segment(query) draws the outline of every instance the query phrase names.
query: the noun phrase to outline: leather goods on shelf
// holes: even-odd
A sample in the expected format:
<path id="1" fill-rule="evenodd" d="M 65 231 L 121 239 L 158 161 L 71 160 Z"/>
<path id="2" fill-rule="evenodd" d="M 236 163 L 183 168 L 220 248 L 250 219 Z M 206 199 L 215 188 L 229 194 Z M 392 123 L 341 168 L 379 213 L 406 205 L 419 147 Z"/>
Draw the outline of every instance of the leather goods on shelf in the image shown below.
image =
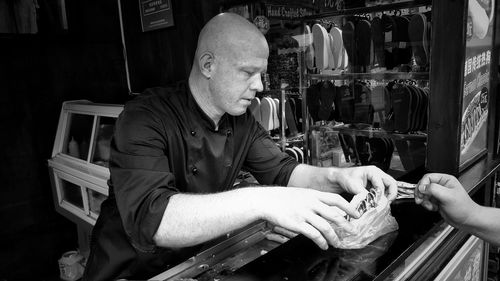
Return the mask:
<path id="1" fill-rule="evenodd" d="M 272 105 L 270 99 L 266 97 L 265 97 L 261 99 L 261 104 L 260 108 L 261 112 L 261 119 L 263 128 L 268 131 L 272 129 L 273 125 L 272 109 Z"/>
<path id="2" fill-rule="evenodd" d="M 289 133 L 289 135 L 294 136 L 298 134 L 297 124 L 294 113 L 292 109 L 292 100 L 287 98 L 286 100 L 285 98 L 285 115 L 287 126 Z"/>
<path id="3" fill-rule="evenodd" d="M 371 22 L 371 32 L 373 48 L 374 55 L 373 64 L 373 68 L 381 68 L 385 67 L 384 43 L 385 37 L 385 32 L 384 32 L 381 20 L 379 17 L 374 17 Z"/>
<path id="4" fill-rule="evenodd" d="M 332 112 L 335 106 L 334 102 L 336 94 L 336 89 L 332 82 L 328 81 L 323 82 L 319 84 L 321 84 L 319 92 L 320 102 L 318 113 L 318 117 L 322 120 L 330 121 L 333 120 L 333 116 Z"/>
<path id="5" fill-rule="evenodd" d="M 332 26 L 329 32 L 332 37 L 333 43 L 331 46 L 331 48 L 333 56 L 334 68 L 337 69 L 342 69 L 343 67 L 343 61 L 342 63 L 344 49 L 343 44 L 342 36 L 342 32 L 338 27 L 334 26 Z"/>
<path id="6" fill-rule="evenodd" d="M 428 63 L 428 59 L 427 38 L 427 17 L 423 14 L 416 14 L 410 17 L 410 22 L 408 28 L 408 33 L 411 44 L 413 57 L 417 66 L 421 67 L 425 67 Z"/>
<path id="7" fill-rule="evenodd" d="M 373 106 L 371 103 L 372 98 L 371 95 L 371 90 L 364 84 L 359 82 L 355 82 L 352 88 L 354 95 L 354 123 L 362 123 L 371 125 L 373 122 L 373 117 L 374 111 Z"/>
<path id="8" fill-rule="evenodd" d="M 357 53 L 357 65 L 361 67 L 361 72 L 367 72 L 367 68 L 371 63 L 370 57 L 371 51 L 371 36 L 372 30 L 371 23 L 367 20 L 363 19 L 356 22 L 355 33 L 355 49 Z"/>
<path id="9" fill-rule="evenodd" d="M 396 32 L 397 27 L 395 22 L 393 18 L 389 15 L 383 14 L 381 18 L 381 22 L 383 27 L 384 32 L 385 44 L 384 50 L 385 64 L 387 69 L 392 69 L 396 66 L 396 62 L 393 51 L 393 45 L 394 39 Z"/>
<path id="10" fill-rule="evenodd" d="M 249 109 L 252 114 L 257 122 L 262 123 L 261 117 L 260 100 L 258 97 L 255 97 L 251 102 Z"/>
<path id="11" fill-rule="evenodd" d="M 325 28 L 317 23 L 312 26 L 313 42 L 315 57 L 316 67 L 321 70 L 327 69 L 329 64 L 328 62 L 329 54 L 331 52 L 328 34 Z"/>
<path id="12" fill-rule="evenodd" d="M 306 67 L 311 70 L 314 68 L 314 55 L 315 57 L 314 47 L 311 42 L 306 48 L 305 53 L 305 57 Z M 310 25 L 305 25 L 305 28 L 304 32 L 306 36 L 312 37 L 312 35 L 311 28 L 308 26 Z"/>
<path id="13" fill-rule="evenodd" d="M 356 55 L 355 42 L 355 36 L 354 38 L 355 31 L 355 27 L 353 22 L 351 21 L 347 21 L 342 27 L 342 36 L 344 47 L 347 53 L 348 57 L 348 61 L 349 65 L 353 66 L 353 67 L 357 65 Z"/>
<path id="14" fill-rule="evenodd" d="M 315 83 L 317 84 L 312 84 L 306 91 L 306 101 L 308 110 L 313 122 L 319 121 L 320 119 L 318 115 L 318 113 L 320 105 L 319 95 L 320 87 L 321 87 L 320 83 Z"/>
<path id="15" fill-rule="evenodd" d="M 354 104 L 355 102 L 354 93 L 350 91 L 349 87 L 347 85 L 343 85 L 338 88 L 338 92 L 337 92 L 340 97 L 340 115 L 341 117 L 339 121 L 341 121 L 345 123 L 353 123 L 354 121 Z"/>
<path id="16" fill-rule="evenodd" d="M 411 48 L 409 44 L 410 39 L 408 34 L 409 18 L 402 16 L 394 16 L 393 18 L 395 23 L 397 27 L 393 35 L 393 43 L 395 44 L 394 51 L 393 49 L 396 65 L 397 66 L 404 65 L 408 65 L 411 60 Z"/>

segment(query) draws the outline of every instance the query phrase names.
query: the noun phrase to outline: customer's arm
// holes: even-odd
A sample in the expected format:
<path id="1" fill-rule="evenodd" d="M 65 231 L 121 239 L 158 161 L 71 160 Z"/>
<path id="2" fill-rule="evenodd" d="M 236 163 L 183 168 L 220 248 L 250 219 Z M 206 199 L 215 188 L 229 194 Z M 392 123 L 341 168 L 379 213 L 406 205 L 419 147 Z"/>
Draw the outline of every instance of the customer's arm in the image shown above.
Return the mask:
<path id="1" fill-rule="evenodd" d="M 500 245 L 500 209 L 481 206 L 474 202 L 457 179 L 451 175 L 434 173 L 425 175 L 420 181 L 418 187 L 415 191 L 415 202 L 432 211 L 438 211 L 449 224 L 455 227 L 460 228 L 493 244 Z"/>

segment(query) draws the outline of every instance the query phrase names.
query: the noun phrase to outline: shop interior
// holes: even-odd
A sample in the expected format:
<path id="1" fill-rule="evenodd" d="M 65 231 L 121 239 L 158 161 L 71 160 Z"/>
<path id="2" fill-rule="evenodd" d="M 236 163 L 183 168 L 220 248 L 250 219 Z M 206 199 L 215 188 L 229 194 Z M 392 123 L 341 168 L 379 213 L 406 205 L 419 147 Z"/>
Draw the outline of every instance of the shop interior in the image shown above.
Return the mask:
<path id="1" fill-rule="evenodd" d="M 147 1 L 88 1 L 60 0 L 16 1 L 0 0 L 0 92 L 2 120 L 2 175 L 6 181 L 0 191 L 0 242 L 0 281 L 23 280 L 78 280 L 62 279 L 61 266 L 65 254 L 77 252 L 83 266 L 92 227 L 99 214 L 99 205 L 106 197 L 108 147 L 113 125 L 124 104 L 149 87 L 162 86 L 178 81 L 189 74 L 199 31 L 210 18 L 222 11 L 236 12 L 254 22 L 265 34 L 270 47 L 269 66 L 263 81 L 264 89 L 251 104 L 250 110 L 280 148 L 299 162 L 325 167 L 338 166 L 375 165 L 401 181 L 415 183 L 427 171 L 437 171 L 456 175 L 474 199 L 484 205 L 497 206 L 500 193 L 500 105 L 499 84 L 500 1 L 482 1 L 491 20 L 488 33 L 479 36 L 489 39 L 490 45 L 483 49 L 468 45 L 474 35 L 465 18 L 467 5 L 458 1 L 417 0 L 413 1 L 320 1 L 161 0 L 171 5 L 170 24 L 159 28 L 145 26 L 140 4 Z M 445 225 L 438 213 L 430 213 L 413 204 L 411 195 L 400 189 L 399 201 L 391 207 L 400 227 L 398 234 L 388 235 L 365 249 L 322 253 L 303 237 L 294 238 L 282 247 L 262 240 L 266 225 L 256 224 L 202 255 L 200 263 L 167 271 L 154 280 L 172 280 L 176 278 L 244 280 L 282 280 L 294 275 L 297 280 L 387 280 L 425 280 L 443 276 L 451 260 L 466 247 L 480 248 L 482 280 L 500 280 L 500 250 Z M 472 76 L 475 69 L 487 84 L 477 97 L 466 102 L 462 94 L 475 85 Z M 466 118 L 467 102 L 482 106 L 484 119 Z M 208 268 L 200 271 L 200 264 L 230 248 L 236 250 Z M 73 179 L 80 166 L 98 173 L 90 182 Z M 243 186 L 256 183 L 250 173 L 242 171 L 236 184 Z M 324 44 L 325 55 L 311 54 L 311 47 Z M 480 121 L 481 130 L 473 131 L 467 124 Z M 253 240 L 252 247 L 241 248 L 239 242 Z M 410 262 L 417 264 L 407 273 L 402 273 Z M 76 195 L 68 191 L 74 187 L 81 192 Z M 303 253 L 303 259 L 297 259 L 295 251 Z M 420 31 L 420 37 L 413 35 L 414 28 Z M 433 264 L 437 269 L 426 271 Z"/>

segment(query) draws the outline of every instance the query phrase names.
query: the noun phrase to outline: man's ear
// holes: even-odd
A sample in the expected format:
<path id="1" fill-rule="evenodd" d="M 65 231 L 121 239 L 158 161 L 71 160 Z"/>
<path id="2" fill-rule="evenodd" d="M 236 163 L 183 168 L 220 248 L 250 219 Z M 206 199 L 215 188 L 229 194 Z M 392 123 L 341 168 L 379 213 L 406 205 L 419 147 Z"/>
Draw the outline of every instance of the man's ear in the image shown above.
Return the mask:
<path id="1" fill-rule="evenodd" d="M 205 76 L 208 79 L 210 79 L 212 75 L 214 68 L 214 61 L 215 59 L 213 53 L 209 52 L 205 52 L 200 56 L 199 61 L 199 65 L 200 71 L 204 77 Z"/>

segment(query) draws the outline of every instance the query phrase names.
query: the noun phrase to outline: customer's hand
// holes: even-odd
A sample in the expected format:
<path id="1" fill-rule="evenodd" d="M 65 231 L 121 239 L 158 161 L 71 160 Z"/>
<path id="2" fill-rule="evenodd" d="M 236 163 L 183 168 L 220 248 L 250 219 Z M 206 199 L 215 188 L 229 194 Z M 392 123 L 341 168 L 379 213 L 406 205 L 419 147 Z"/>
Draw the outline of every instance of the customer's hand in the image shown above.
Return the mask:
<path id="1" fill-rule="evenodd" d="M 417 188 L 415 188 L 415 200 L 416 204 L 420 204 L 425 208 L 432 211 L 439 211 L 443 218 L 450 224 L 455 227 L 460 227 L 467 224 L 471 217 L 471 215 L 479 206 L 470 197 L 458 180 L 454 176 L 443 174 L 434 173 L 432 174 L 426 174 L 419 182 Z"/>
<path id="2" fill-rule="evenodd" d="M 397 187 L 396 180 L 391 176 L 387 174 L 377 167 L 375 166 L 361 166 L 357 167 L 354 167 L 342 169 L 340 173 L 340 178 L 332 177 L 332 181 L 337 180 L 338 184 L 346 191 L 353 194 L 356 194 L 366 190 L 367 183 L 370 182 L 376 188 L 380 190 L 384 190 L 389 201 L 395 200 L 397 193 Z"/>

